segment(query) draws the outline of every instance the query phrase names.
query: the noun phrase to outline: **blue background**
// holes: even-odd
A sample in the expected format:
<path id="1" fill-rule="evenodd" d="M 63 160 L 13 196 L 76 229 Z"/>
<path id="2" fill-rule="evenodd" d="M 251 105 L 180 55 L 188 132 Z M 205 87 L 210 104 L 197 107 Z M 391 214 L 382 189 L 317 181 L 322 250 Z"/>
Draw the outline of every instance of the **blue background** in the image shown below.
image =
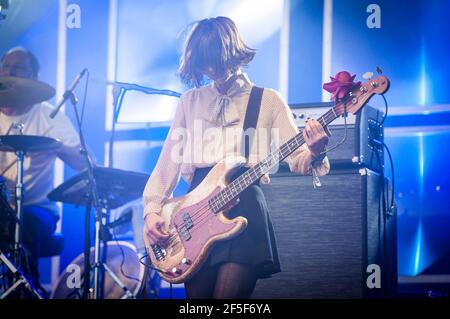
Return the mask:
<path id="1" fill-rule="evenodd" d="M 399 275 L 414 276 L 423 273 L 449 273 L 450 231 L 450 213 L 448 208 L 450 192 L 450 170 L 448 166 L 450 135 L 449 127 L 450 95 L 446 81 L 450 76 L 447 60 L 450 43 L 450 1 L 430 0 L 370 0 L 333 0 L 332 23 L 332 75 L 341 70 L 348 70 L 360 80 L 363 73 L 380 66 L 391 81 L 391 87 L 387 95 L 391 112 L 386 121 L 385 141 L 390 148 L 394 159 L 396 181 L 395 198 L 398 205 L 398 255 Z M 246 1 L 130 1 L 118 0 L 118 15 L 116 80 L 178 91 L 186 90 L 177 79 L 176 73 L 183 32 L 190 22 L 209 16 L 236 14 L 238 5 L 244 13 Z M 84 127 L 88 143 L 100 164 L 104 163 L 109 133 L 107 129 L 105 85 L 107 62 L 109 0 L 94 1 L 80 0 L 67 2 L 79 4 L 81 11 L 82 27 L 78 29 L 67 29 L 67 44 L 66 83 L 70 83 L 77 73 L 86 66 L 91 73 Z M 322 56 L 323 2 L 314 0 L 291 0 L 289 16 L 289 44 L 288 103 L 320 102 L 322 97 Z M 177 101 L 162 105 L 153 97 L 137 95 L 134 100 L 125 100 L 120 120 L 129 124 L 119 126 L 114 160 L 117 167 L 150 174 L 155 164 Z M 13 46 L 20 45 L 32 50 L 42 63 L 41 80 L 56 85 L 58 4 L 56 0 L 35 1 L 16 1 L 17 10 L 31 12 L 22 20 L 0 22 L 0 51 L 4 52 Z M 252 21 L 244 26 L 244 39 L 259 51 L 247 71 L 252 80 L 259 85 L 278 89 L 280 54 L 281 1 L 269 1 L 268 8 L 250 8 L 247 19 Z M 64 204 L 62 227 L 67 242 L 59 264 L 62 270 L 82 251 L 83 209 Z M 377 3 L 381 9 L 381 29 L 371 29 L 366 26 L 367 5 Z M 382 106 L 382 98 L 374 97 L 370 105 Z M 175 194 L 185 191 L 187 185 L 181 184 Z M 65 168 L 65 179 L 75 173 Z M 73 120 L 73 112 L 68 107 L 66 112 Z M 273 20 L 267 18 L 268 12 L 274 14 Z M 12 4 L 9 12 L 16 12 Z M 159 120 L 151 120 L 155 113 Z M 83 91 L 78 88 L 79 99 Z"/>

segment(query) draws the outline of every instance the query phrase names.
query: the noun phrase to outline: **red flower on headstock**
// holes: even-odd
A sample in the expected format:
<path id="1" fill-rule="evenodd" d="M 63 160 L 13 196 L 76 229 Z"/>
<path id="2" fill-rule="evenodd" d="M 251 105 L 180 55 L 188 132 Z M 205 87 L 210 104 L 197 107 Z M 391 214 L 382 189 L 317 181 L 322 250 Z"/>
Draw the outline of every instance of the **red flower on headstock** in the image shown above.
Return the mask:
<path id="1" fill-rule="evenodd" d="M 349 72 L 345 71 L 339 71 L 335 77 L 330 77 L 332 82 L 324 83 L 323 85 L 323 89 L 331 93 L 331 100 L 340 100 L 350 91 L 357 86 L 361 85 L 361 82 L 353 82 L 356 75 L 351 76 Z"/>

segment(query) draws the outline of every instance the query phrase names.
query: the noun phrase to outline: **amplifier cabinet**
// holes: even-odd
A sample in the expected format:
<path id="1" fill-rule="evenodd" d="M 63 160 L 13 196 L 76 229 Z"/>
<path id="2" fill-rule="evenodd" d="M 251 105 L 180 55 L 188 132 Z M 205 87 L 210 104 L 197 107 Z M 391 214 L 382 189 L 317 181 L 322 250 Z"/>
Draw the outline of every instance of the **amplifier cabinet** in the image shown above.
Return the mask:
<path id="1" fill-rule="evenodd" d="M 389 296 L 395 293 L 397 278 L 396 263 L 395 216 L 387 218 L 386 229 L 379 206 L 379 186 L 380 176 L 371 170 L 356 167 L 351 169 L 341 170 L 332 170 L 329 175 L 321 177 L 322 187 L 314 189 L 311 176 L 304 176 L 282 171 L 271 176 L 270 184 L 263 186 L 275 231 L 282 271 L 269 278 L 258 281 L 252 298 L 351 298 L 382 297 Z M 368 288 L 367 281 L 368 277 L 373 284 L 378 277 L 380 288 Z M 370 264 L 379 266 L 379 271 L 368 268 Z"/>

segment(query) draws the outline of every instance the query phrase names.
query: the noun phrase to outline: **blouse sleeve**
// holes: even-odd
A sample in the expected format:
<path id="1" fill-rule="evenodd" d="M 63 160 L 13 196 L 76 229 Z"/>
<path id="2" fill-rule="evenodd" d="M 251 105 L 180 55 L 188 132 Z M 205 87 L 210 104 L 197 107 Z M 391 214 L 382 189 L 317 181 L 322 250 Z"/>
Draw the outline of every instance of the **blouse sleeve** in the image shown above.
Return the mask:
<path id="1" fill-rule="evenodd" d="M 278 141 L 275 142 L 280 146 L 299 133 L 299 129 L 295 124 L 292 113 L 289 107 L 279 94 L 275 92 L 272 103 L 274 112 L 274 119 L 272 129 L 278 130 Z M 326 175 L 330 169 L 329 159 L 326 156 L 321 163 L 314 165 L 314 169 L 311 165 L 313 157 L 306 144 L 304 144 L 289 156 L 285 160 L 289 165 L 291 171 L 305 175 L 307 174 L 311 174 L 313 168 L 318 176 Z"/>
<path id="2" fill-rule="evenodd" d="M 179 180 L 181 168 L 183 152 L 186 140 L 186 122 L 183 98 L 182 96 L 177 107 L 174 119 L 172 123 L 165 141 L 157 163 L 152 173 L 147 182 L 143 195 L 144 219 L 147 214 L 154 213 L 159 214 L 163 205 L 171 195 Z"/>

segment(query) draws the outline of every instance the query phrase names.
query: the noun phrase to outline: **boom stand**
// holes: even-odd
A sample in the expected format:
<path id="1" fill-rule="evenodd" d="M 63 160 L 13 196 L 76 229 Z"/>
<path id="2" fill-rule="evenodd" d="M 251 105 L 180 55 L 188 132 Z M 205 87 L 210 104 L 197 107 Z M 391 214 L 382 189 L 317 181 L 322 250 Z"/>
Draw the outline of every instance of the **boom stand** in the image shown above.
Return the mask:
<path id="1" fill-rule="evenodd" d="M 100 244 L 102 240 L 102 229 L 104 228 L 102 206 L 101 208 L 98 192 L 97 185 L 94 175 L 94 165 L 89 155 L 82 130 L 81 123 L 77 108 L 77 100 L 73 94 L 70 99 L 74 109 L 77 123 L 81 148 L 80 152 L 84 157 L 86 162 L 91 204 L 86 207 L 86 239 L 84 256 L 85 260 L 84 281 L 84 286 L 83 297 L 87 299 L 91 296 L 95 299 L 103 299 L 103 290 L 105 270 L 111 277 L 124 291 L 124 297 L 129 298 L 134 298 L 134 296 L 126 287 L 119 277 L 115 275 L 107 265 L 103 261 Z M 95 224 L 94 247 L 94 260 L 93 271 L 94 269 L 93 287 L 90 287 L 90 273 L 91 267 L 90 263 L 89 234 L 90 231 L 89 218 L 91 206 L 92 205 L 95 210 Z"/>

